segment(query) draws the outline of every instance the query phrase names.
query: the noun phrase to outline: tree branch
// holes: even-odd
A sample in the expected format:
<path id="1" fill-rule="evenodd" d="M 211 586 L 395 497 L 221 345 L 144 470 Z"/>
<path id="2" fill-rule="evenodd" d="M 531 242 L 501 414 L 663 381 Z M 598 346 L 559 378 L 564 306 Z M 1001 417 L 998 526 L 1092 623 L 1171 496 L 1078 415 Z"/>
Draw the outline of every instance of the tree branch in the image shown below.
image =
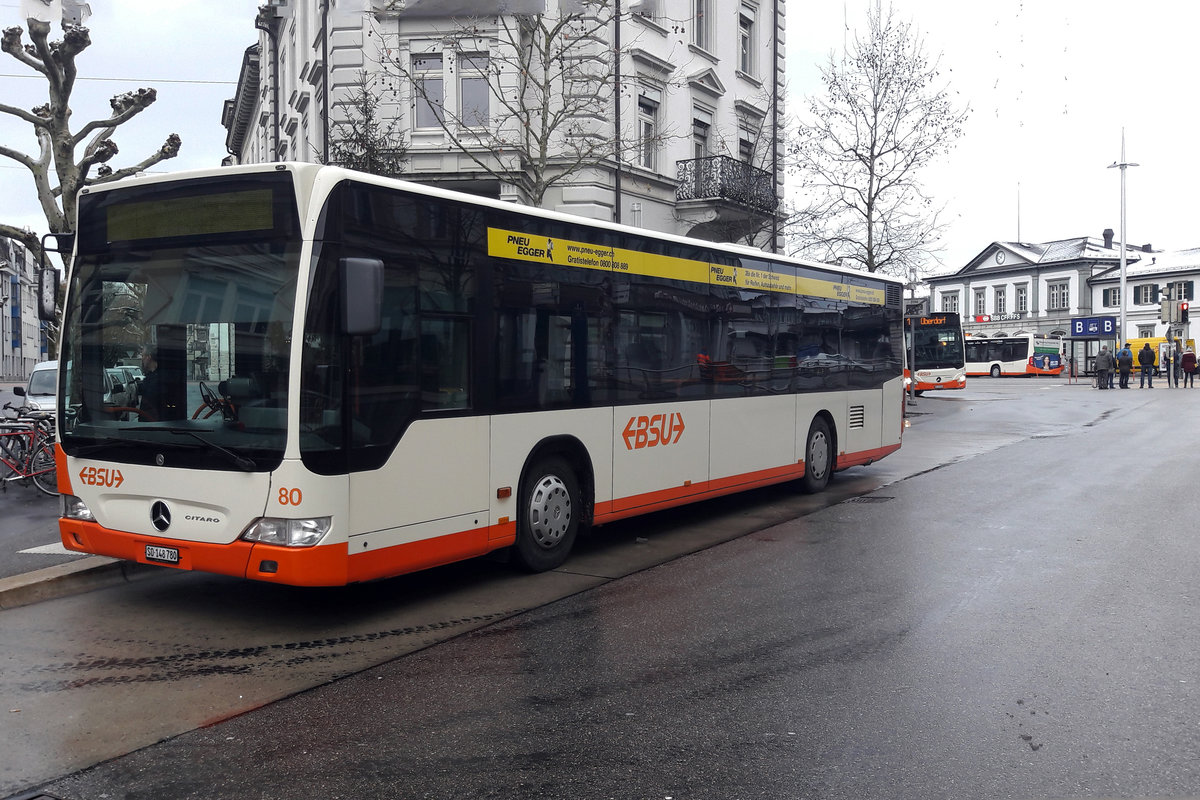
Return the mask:
<path id="1" fill-rule="evenodd" d="M 18 26 L 5 29 L 0 44 L 0 50 L 11 55 L 17 60 L 44 75 L 47 73 L 47 68 L 41 61 L 35 58 L 26 51 L 21 41 L 24 30 Z"/>
<path id="2" fill-rule="evenodd" d="M 5 113 L 16 117 L 37 127 L 48 127 L 48 121 L 44 118 L 32 112 L 2 103 L 0 103 L 0 113 Z"/>
<path id="3" fill-rule="evenodd" d="M 167 139 L 162 147 L 152 155 L 136 165 L 112 172 L 110 175 L 99 177 L 87 183 L 91 184 L 98 184 L 113 181 L 139 173 L 160 162 L 177 156 L 182 143 L 181 137 L 173 133 Z"/>
<path id="4" fill-rule="evenodd" d="M 143 88 L 138 90 L 117 95 L 110 99 L 110 105 L 114 111 L 114 115 L 106 120 L 94 120 L 87 123 L 71 139 L 72 145 L 77 145 L 81 142 L 93 131 L 100 129 L 112 129 L 127 121 L 143 111 L 155 102 L 157 97 L 156 89 L 151 88 Z"/>

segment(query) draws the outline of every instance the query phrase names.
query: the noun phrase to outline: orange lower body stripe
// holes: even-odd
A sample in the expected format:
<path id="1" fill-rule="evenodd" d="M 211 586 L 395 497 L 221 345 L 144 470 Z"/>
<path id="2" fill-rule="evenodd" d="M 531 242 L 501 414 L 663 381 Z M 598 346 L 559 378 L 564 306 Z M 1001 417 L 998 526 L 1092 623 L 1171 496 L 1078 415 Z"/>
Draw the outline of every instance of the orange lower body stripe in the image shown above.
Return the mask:
<path id="1" fill-rule="evenodd" d="M 506 519 L 497 525 L 453 533 L 433 538 L 354 553 L 347 542 L 299 549 L 240 541 L 224 544 L 168 539 L 111 530 L 93 522 L 59 519 L 61 541 L 68 550 L 102 555 L 145 564 L 160 564 L 146 558 L 147 545 L 174 548 L 179 552 L 179 562 L 165 566 L 298 586 L 336 586 L 391 577 L 475 557 L 515 543 L 517 523 Z M 674 488 L 641 494 L 596 505 L 593 523 L 601 524 L 699 501 L 801 478 L 804 474 L 803 462 Z M 900 448 L 899 444 L 839 456 L 837 469 L 871 463 Z"/>
<path id="2" fill-rule="evenodd" d="M 515 542 L 516 524 L 511 523 L 372 550 L 350 555 L 347 543 L 304 548 L 293 548 L 240 541 L 225 544 L 207 543 L 144 536 L 107 529 L 96 523 L 59 519 L 61 542 L 69 550 L 113 557 L 130 561 L 298 586 L 337 586 L 409 573 L 485 554 Z M 146 559 L 146 545 L 174 548 L 179 552 L 179 563 L 169 564 Z"/>

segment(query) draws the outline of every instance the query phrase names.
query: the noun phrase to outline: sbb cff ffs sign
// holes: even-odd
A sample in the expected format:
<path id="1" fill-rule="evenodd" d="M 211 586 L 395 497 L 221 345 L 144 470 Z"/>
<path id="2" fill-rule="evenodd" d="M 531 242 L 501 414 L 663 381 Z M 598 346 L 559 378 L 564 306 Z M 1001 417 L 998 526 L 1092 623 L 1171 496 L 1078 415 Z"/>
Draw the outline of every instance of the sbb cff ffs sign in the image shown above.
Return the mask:
<path id="1" fill-rule="evenodd" d="M 1117 324 L 1116 317 L 1107 316 L 1103 317 L 1072 318 L 1071 329 L 1071 335 L 1081 337 L 1114 338 L 1117 334 Z"/>

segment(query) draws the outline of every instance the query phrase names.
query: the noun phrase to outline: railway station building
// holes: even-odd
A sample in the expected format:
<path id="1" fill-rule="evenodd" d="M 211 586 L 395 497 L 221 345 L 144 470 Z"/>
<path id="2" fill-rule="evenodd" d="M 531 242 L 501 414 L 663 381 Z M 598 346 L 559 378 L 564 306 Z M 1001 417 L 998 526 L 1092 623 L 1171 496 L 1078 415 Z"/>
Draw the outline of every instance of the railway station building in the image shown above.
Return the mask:
<path id="1" fill-rule="evenodd" d="M 1121 319 L 1121 288 L 1120 245 L 1109 228 L 1099 237 L 1086 236 L 1040 243 L 993 241 L 961 269 L 951 274 L 928 277 L 930 311 L 960 313 L 966 336 L 1003 336 L 1029 333 L 1063 338 L 1065 351 L 1087 372 L 1099 347 L 1129 340 L 1162 337 L 1190 339 L 1190 323 L 1168 323 L 1161 320 L 1161 302 L 1168 299 L 1192 301 L 1200 274 L 1200 248 L 1171 251 L 1156 250 L 1149 244 L 1125 246 L 1125 330 L 1117 322 L 1110 334 L 1083 330 L 1080 320 Z"/>

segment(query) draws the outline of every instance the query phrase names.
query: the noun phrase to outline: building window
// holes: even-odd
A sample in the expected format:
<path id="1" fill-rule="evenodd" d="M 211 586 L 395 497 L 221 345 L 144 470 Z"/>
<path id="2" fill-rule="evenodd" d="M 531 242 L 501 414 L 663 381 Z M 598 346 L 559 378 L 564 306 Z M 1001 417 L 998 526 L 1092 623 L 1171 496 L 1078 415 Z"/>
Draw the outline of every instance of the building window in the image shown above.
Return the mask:
<path id="1" fill-rule="evenodd" d="M 640 17 L 650 21 L 655 21 L 658 17 L 658 4 L 657 0 L 641 0 L 632 6 L 632 12 L 635 17 Z"/>
<path id="2" fill-rule="evenodd" d="M 959 309 L 959 295 L 957 291 L 952 292 L 943 292 L 941 295 L 941 301 L 940 310 L 947 313 L 958 313 Z"/>
<path id="3" fill-rule="evenodd" d="M 693 18 L 692 22 L 693 42 L 696 46 L 704 50 L 711 50 L 711 8 L 716 4 L 716 0 L 693 0 Z"/>
<path id="4" fill-rule="evenodd" d="M 657 91 L 644 88 L 638 99 L 638 165 L 653 170 L 657 167 L 659 96 Z"/>
<path id="5" fill-rule="evenodd" d="M 1057 281 L 1048 284 L 1048 297 L 1047 310 L 1058 311 L 1068 310 L 1070 305 L 1069 290 L 1069 282 L 1065 281 Z"/>
<path id="6" fill-rule="evenodd" d="M 459 80 L 459 96 L 460 120 L 464 126 L 474 128 L 484 128 L 490 124 L 490 92 L 488 76 L 489 56 L 485 53 L 464 53 L 457 57 Z"/>
<path id="7" fill-rule="evenodd" d="M 755 10 L 752 6 L 742 5 L 739 14 L 738 22 L 739 28 L 739 69 L 747 75 L 754 76 L 756 72 Z"/>
<path id="8" fill-rule="evenodd" d="M 1007 286 L 999 286 L 994 288 L 994 309 L 993 313 L 998 314 L 1003 314 L 1007 313 Z"/>
<path id="9" fill-rule="evenodd" d="M 976 289 L 974 292 L 974 315 L 986 315 L 986 290 L 982 289 Z"/>
<path id="10" fill-rule="evenodd" d="M 747 164 L 754 164 L 757 149 L 756 145 L 760 138 L 764 120 L 748 115 L 739 115 L 738 126 L 739 130 L 738 149 L 738 159 Z"/>
<path id="11" fill-rule="evenodd" d="M 713 118 L 712 114 L 702 109 L 696 108 L 693 112 L 693 157 L 697 159 L 707 158 L 711 154 L 710 141 L 710 135 Z"/>
<path id="12" fill-rule="evenodd" d="M 1134 303 L 1140 305 L 1150 305 L 1157 302 L 1158 286 L 1154 284 L 1144 284 L 1134 287 Z"/>
<path id="13" fill-rule="evenodd" d="M 1016 286 L 1016 310 L 1020 313 L 1027 313 L 1029 309 L 1028 298 L 1028 286 L 1024 285 Z"/>
<path id="14" fill-rule="evenodd" d="M 1193 281 L 1174 281 L 1166 285 L 1165 289 L 1170 294 L 1163 299 L 1179 300 L 1193 300 Z"/>
<path id="15" fill-rule="evenodd" d="M 419 129 L 428 128 L 441 128 L 444 122 L 444 104 L 443 57 L 441 53 L 428 53 L 412 55 L 412 74 L 415 91 L 415 127 Z"/>
<path id="16" fill-rule="evenodd" d="M 752 140 L 743 135 L 739 136 L 738 149 L 738 159 L 744 163 L 749 164 L 754 164 L 754 144 Z"/>
<path id="17" fill-rule="evenodd" d="M 1154 337 L 1155 325 L 1138 325 L 1137 328 L 1138 333 L 1137 338 L 1150 338 Z"/>
<path id="18" fill-rule="evenodd" d="M 1120 307 L 1120 289 L 1117 287 L 1102 290 L 1102 305 L 1105 307 Z"/>

